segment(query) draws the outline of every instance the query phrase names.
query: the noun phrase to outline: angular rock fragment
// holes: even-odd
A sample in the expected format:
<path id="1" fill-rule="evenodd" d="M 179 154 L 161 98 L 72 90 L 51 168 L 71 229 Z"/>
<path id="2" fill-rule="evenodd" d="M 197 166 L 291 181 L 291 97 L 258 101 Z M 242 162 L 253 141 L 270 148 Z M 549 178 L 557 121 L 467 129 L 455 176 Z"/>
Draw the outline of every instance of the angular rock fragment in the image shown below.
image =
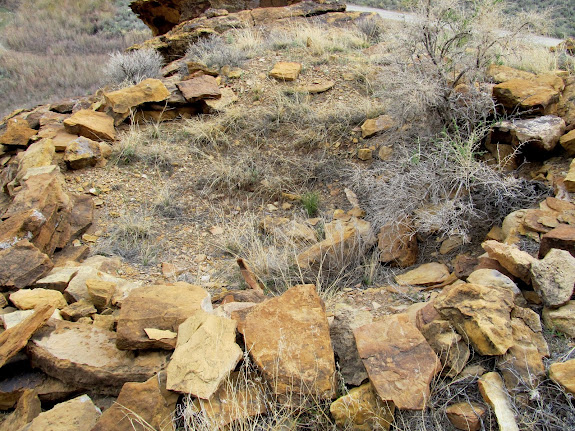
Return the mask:
<path id="1" fill-rule="evenodd" d="M 165 285 L 147 286 L 134 290 L 123 302 L 118 320 L 117 329 L 118 336 L 117 343 L 118 348 L 128 350 L 157 348 L 170 349 L 175 348 L 176 339 L 151 340 L 146 333 L 144 328 L 152 328 L 177 332 L 179 325 L 192 316 L 199 310 L 211 311 L 210 294 L 200 286 L 179 282 L 172 285 Z"/>
<path id="2" fill-rule="evenodd" d="M 9 295 L 10 300 L 19 310 L 30 310 L 42 305 L 51 305 L 58 309 L 66 307 L 67 303 L 62 293 L 55 290 L 36 288 L 38 289 L 22 289 Z"/>
<path id="3" fill-rule="evenodd" d="M 418 245 L 416 236 L 413 228 L 409 222 L 399 224 L 395 223 L 385 224 L 378 233 L 378 248 L 380 252 L 379 260 L 384 263 L 389 263 L 394 264 L 402 268 L 405 268 L 415 264 L 418 254 Z"/>
<path id="4" fill-rule="evenodd" d="M 537 260 L 527 253 L 518 249 L 517 247 L 491 240 L 488 240 L 482 244 L 483 249 L 488 253 L 489 257 L 496 259 L 503 267 L 513 275 L 528 283 L 530 282 L 530 271 L 532 263 Z"/>
<path id="5" fill-rule="evenodd" d="M 42 412 L 41 403 L 36 392 L 33 390 L 27 389 L 29 390 L 24 390 L 16 406 L 16 410 L 6 417 L 3 422 L 0 423 L 0 431 L 10 431 L 19 430 L 38 416 Z"/>
<path id="6" fill-rule="evenodd" d="M 575 284 L 575 258 L 568 251 L 555 249 L 551 249 L 542 260 L 534 261 L 531 266 L 531 276 L 533 288 L 538 292 L 546 306 L 554 308 L 566 304 L 571 298 Z"/>
<path id="7" fill-rule="evenodd" d="M 302 68 L 302 64 L 295 62 L 287 62 L 283 61 L 275 64 L 271 71 L 269 73 L 270 76 L 279 80 L 288 81 L 293 81 L 297 79 Z"/>
<path id="8" fill-rule="evenodd" d="M 513 307 L 513 293 L 507 289 L 492 286 L 488 287 L 480 285 L 468 284 L 453 285 L 443 290 L 434 301 L 434 305 L 438 312 L 455 327 L 459 334 L 469 341 L 477 352 L 483 355 L 503 355 L 513 344 L 511 325 L 511 311 Z"/>
<path id="9" fill-rule="evenodd" d="M 450 274 L 449 270 L 446 265 L 436 262 L 423 264 L 414 269 L 403 274 L 401 274 L 395 277 L 395 281 L 402 286 L 410 285 L 421 286 L 429 286 L 443 283 L 449 278 Z"/>
<path id="10" fill-rule="evenodd" d="M 178 88 L 182 93 L 185 99 L 190 103 L 205 99 L 217 99 L 221 97 L 221 92 L 215 78 L 208 75 L 203 75 L 191 79 L 179 82 L 176 84 Z"/>
<path id="11" fill-rule="evenodd" d="M 387 115 L 382 115 L 378 117 L 373 119 L 369 119 L 364 122 L 361 127 L 362 134 L 362 138 L 366 139 L 373 136 L 377 134 L 391 129 L 396 126 L 396 122 L 391 116 Z"/>
<path id="12" fill-rule="evenodd" d="M 79 135 L 94 140 L 114 141 L 116 137 L 116 133 L 114 127 L 114 119 L 104 113 L 93 111 L 88 109 L 84 109 L 74 113 L 72 116 L 64 120 L 64 126 L 69 133 Z"/>
<path id="13" fill-rule="evenodd" d="M 481 429 L 482 419 L 486 412 L 486 408 L 479 403 L 471 402 L 472 403 L 464 402 L 449 405 L 446 409 L 446 413 L 449 420 L 456 429 L 467 431 L 477 431 Z"/>
<path id="14" fill-rule="evenodd" d="M 56 267 L 49 273 L 44 277 L 36 282 L 34 286 L 40 288 L 55 290 L 62 292 L 66 289 L 68 285 L 71 280 L 78 272 L 78 268 L 74 267 L 66 268 L 60 267 Z"/>
<path id="15" fill-rule="evenodd" d="M 440 359 L 442 366 L 442 374 L 451 377 L 457 376 L 464 368 L 470 356 L 470 351 L 464 339 L 453 329 L 448 321 L 439 319 L 435 319 L 419 328 L 429 344 Z"/>
<path id="16" fill-rule="evenodd" d="M 434 376 L 440 371 L 441 365 L 439 360 L 423 336 L 409 320 L 408 316 L 404 314 L 399 314 L 385 317 L 371 324 L 365 325 L 354 330 L 358 351 L 364 363 L 371 382 L 381 400 L 393 402 L 398 409 L 421 410 L 425 408 L 430 393 L 429 384 Z"/>
<path id="17" fill-rule="evenodd" d="M 40 251 L 32 244 L 27 240 L 21 240 L 13 244 L 2 244 L 6 247 L 0 247 L 0 286 L 20 289 L 31 285 L 51 270 L 54 265 L 48 256 Z"/>
<path id="18" fill-rule="evenodd" d="M 549 368 L 549 378 L 565 388 L 568 392 L 575 395 L 575 358 L 567 361 L 560 363 L 559 362 L 551 364 Z"/>
<path id="19" fill-rule="evenodd" d="M 575 338 L 575 300 L 571 300 L 564 305 L 556 309 L 552 309 L 547 307 L 543 308 L 542 317 L 545 325 L 547 329 L 560 331 L 570 337 Z"/>
<path id="20" fill-rule="evenodd" d="M 67 147 L 64 154 L 64 160 L 69 169 L 76 170 L 95 166 L 101 158 L 101 152 L 99 144 L 96 142 L 83 136 L 81 136 L 71 141 Z"/>
<path id="21" fill-rule="evenodd" d="M 483 398 L 491 407 L 494 411 L 498 422 L 500 431 L 519 431 L 519 428 L 515 419 L 514 413 L 502 379 L 496 372 L 490 372 L 483 375 L 478 381 L 479 390 Z"/>
<path id="22" fill-rule="evenodd" d="M 493 96 L 497 102 L 510 112 L 516 109 L 523 111 L 527 111 L 533 114 L 538 114 L 545 115 L 553 112 L 556 108 L 557 103 L 559 100 L 559 91 L 551 86 L 541 84 L 530 80 L 520 79 L 513 79 L 497 85 L 493 89 Z"/>
<path id="23" fill-rule="evenodd" d="M 37 134 L 37 131 L 31 128 L 29 124 L 26 120 L 19 118 L 13 118 L 8 120 L 6 130 L 0 136 L 0 145 L 23 147 L 27 146 L 30 139 Z"/>
<path id="24" fill-rule="evenodd" d="M 262 372 L 275 393 L 280 396 L 312 395 L 322 399 L 332 399 L 335 395 L 335 362 L 324 305 L 317 293 L 314 285 L 301 285 L 290 288 L 283 294 L 253 307 L 251 312 L 247 315 L 244 325 L 244 335 L 246 346 L 255 363 Z"/>
<path id="25" fill-rule="evenodd" d="M 25 431 L 45 431 L 49 430 L 60 431 L 90 431 L 102 413 L 99 408 L 95 406 L 88 395 L 82 395 L 78 397 L 66 402 L 58 404 L 51 409 L 38 415 L 25 429 Z"/>
<path id="26" fill-rule="evenodd" d="M 541 239 L 539 253 L 539 258 L 544 258 L 551 249 L 560 249 L 568 251 L 575 257 L 575 226 L 562 224 L 542 236 Z"/>

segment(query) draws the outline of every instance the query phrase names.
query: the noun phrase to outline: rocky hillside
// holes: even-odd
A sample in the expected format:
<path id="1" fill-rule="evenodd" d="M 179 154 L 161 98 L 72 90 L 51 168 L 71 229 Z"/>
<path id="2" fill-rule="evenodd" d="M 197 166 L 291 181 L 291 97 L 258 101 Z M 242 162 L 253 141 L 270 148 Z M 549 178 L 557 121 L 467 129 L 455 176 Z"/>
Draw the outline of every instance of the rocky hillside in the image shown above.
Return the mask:
<path id="1" fill-rule="evenodd" d="M 73 430 L 564 430 L 575 429 L 575 301 L 572 296 L 575 285 L 575 72 L 572 46 L 566 42 L 552 51 L 519 45 L 521 25 L 501 40 L 498 14 L 482 7 L 458 21 L 435 3 L 432 15 L 451 24 L 431 26 L 423 21 L 390 24 L 372 13 L 347 12 L 344 4 L 328 2 L 135 1 L 130 4 L 154 36 L 110 60 L 110 82 L 95 93 L 12 112 L 0 124 L 0 410 L 0 431 Z"/>

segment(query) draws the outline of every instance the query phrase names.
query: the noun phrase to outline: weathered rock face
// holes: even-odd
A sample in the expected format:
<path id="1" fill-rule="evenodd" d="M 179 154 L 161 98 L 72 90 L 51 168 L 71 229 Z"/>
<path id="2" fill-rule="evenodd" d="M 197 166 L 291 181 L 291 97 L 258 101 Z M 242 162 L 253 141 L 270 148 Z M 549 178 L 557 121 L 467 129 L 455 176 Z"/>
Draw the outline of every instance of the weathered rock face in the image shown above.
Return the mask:
<path id="1" fill-rule="evenodd" d="M 134 290 L 123 302 L 118 320 L 117 331 L 118 335 L 117 344 L 118 348 L 127 350 L 159 348 L 166 349 L 174 349 L 176 344 L 175 339 L 166 339 L 154 340 L 149 338 L 145 331 L 146 328 L 150 328 L 177 332 L 180 324 L 199 310 L 211 311 L 210 294 L 202 287 L 179 282 L 172 285 L 147 286 Z"/>
<path id="2" fill-rule="evenodd" d="M 448 418 L 454 427 L 460 430 L 471 431 L 477 431 L 481 429 L 482 419 L 486 412 L 486 408 L 482 405 L 474 402 L 470 403 L 464 402 L 453 404 L 446 408 L 446 413 Z"/>
<path id="3" fill-rule="evenodd" d="M 562 224 L 547 233 L 544 234 L 541 238 L 539 254 L 539 258 L 543 258 L 553 248 L 565 250 L 569 251 L 575 257 L 575 226 Z"/>
<path id="4" fill-rule="evenodd" d="M 165 373 L 159 373 L 143 383 L 128 382 L 123 386 L 115 403 L 102 414 L 91 431 L 132 431 L 139 428 L 137 424 L 143 423 L 157 431 L 170 431 L 174 429 L 171 416 L 174 411 L 178 395 L 167 391 L 165 387 Z M 143 430 L 145 427 L 140 425 Z"/>
<path id="5" fill-rule="evenodd" d="M 354 330 L 358 351 L 363 361 L 370 379 L 379 397 L 385 401 L 392 401 L 398 409 L 419 410 L 424 409 L 430 393 L 429 384 L 431 380 L 440 370 L 441 365 L 439 360 L 423 336 L 410 321 L 408 316 L 404 314 L 399 314 L 385 317 L 372 324 L 365 325 Z"/>
<path id="6" fill-rule="evenodd" d="M 30 422 L 41 413 L 41 403 L 36 392 L 33 390 L 25 390 L 24 392 L 18 401 L 15 411 L 5 418 L 5 419 L 0 425 L 0 431 L 11 431 L 18 430 Z"/>
<path id="7" fill-rule="evenodd" d="M 380 262 L 387 263 L 395 264 L 401 268 L 405 268 L 415 264 L 418 254 L 418 245 L 416 236 L 414 230 L 410 224 L 407 222 L 398 225 L 394 223 L 388 224 L 382 227 L 378 234 L 378 248 L 380 251 Z"/>
<path id="8" fill-rule="evenodd" d="M 285 6 L 297 2 L 292 0 L 200 0 L 135 0 L 129 5 L 138 16 L 152 31 L 155 36 L 166 33 L 178 24 L 191 19 L 198 17 L 209 8 L 220 9 L 224 9 L 230 12 L 235 12 L 246 9 L 252 9 L 260 7 Z"/>
<path id="9" fill-rule="evenodd" d="M 390 426 L 394 419 L 394 413 L 395 407 L 393 402 L 387 402 L 383 401 L 378 397 L 370 382 L 361 386 L 351 389 L 348 394 L 339 398 L 330 405 L 330 412 L 337 425 L 343 429 L 358 431 L 385 430 L 389 430 Z"/>
<path id="10" fill-rule="evenodd" d="M 492 286 L 488 287 L 479 285 L 467 284 L 459 284 L 444 289 L 435 300 L 434 305 L 438 312 L 446 319 L 451 322 L 461 336 L 469 340 L 477 352 L 484 355 L 502 355 L 513 345 L 511 326 L 511 311 L 513 307 L 513 293 L 509 290 Z"/>
<path id="11" fill-rule="evenodd" d="M 571 300 L 564 305 L 556 309 L 552 309 L 547 307 L 543 308 L 542 317 L 545 325 L 548 329 L 557 330 L 575 339 L 575 300 Z"/>
<path id="12" fill-rule="evenodd" d="M 372 315 L 367 311 L 355 309 L 344 303 L 340 303 L 335 306 L 333 323 L 330 326 L 330 334 L 334 350 L 339 359 L 340 370 L 346 384 L 357 386 L 369 377 L 357 350 L 356 342 L 353 334 L 353 330 L 367 324 L 372 323 L 373 319 Z"/>
<path id="13" fill-rule="evenodd" d="M 486 286 L 493 286 L 506 288 L 513 292 L 515 303 L 521 306 L 527 305 L 521 291 L 515 283 L 508 277 L 497 270 L 484 268 L 473 271 L 468 277 L 466 281 L 470 284 L 476 284 Z"/>
<path id="14" fill-rule="evenodd" d="M 90 431 L 102 413 L 99 408 L 95 406 L 88 395 L 83 395 L 68 401 L 57 405 L 50 410 L 42 413 L 35 418 L 25 429 L 27 431 L 44 431 L 48 430 L 61 431 Z"/>
<path id="15" fill-rule="evenodd" d="M 575 284 L 575 258 L 569 252 L 564 250 L 553 249 L 541 260 L 533 262 L 531 269 L 531 276 L 533 287 L 539 294 L 545 305 L 549 307 L 558 307 L 567 303 L 571 298 Z"/>
<path id="16" fill-rule="evenodd" d="M 166 366 L 167 354 L 160 352 L 151 352 L 141 353 L 137 356 L 130 352 L 118 350 L 116 346 L 116 334 L 88 325 L 77 323 L 62 322 L 54 326 L 46 327 L 37 333 L 30 341 L 28 345 L 28 354 L 33 365 L 40 368 L 47 374 L 63 381 L 82 387 L 88 387 L 97 392 L 109 394 L 117 394 L 124 383 L 145 381 Z"/>
<path id="17" fill-rule="evenodd" d="M 528 283 L 530 282 L 530 271 L 532 263 L 537 260 L 527 253 L 518 249 L 518 248 L 510 245 L 501 243 L 493 240 L 488 240 L 481 245 L 491 258 L 495 259 L 510 273 L 515 276 Z"/>
<path id="18" fill-rule="evenodd" d="M 37 134 L 37 131 L 31 128 L 29 124 L 26 120 L 17 118 L 8 120 L 6 129 L 2 135 L 0 135 L 0 145 L 23 147 L 27 146 L 30 139 Z"/>
<path id="19" fill-rule="evenodd" d="M 230 319 L 209 314 L 200 309 L 195 314 L 180 325 L 178 332 L 178 343 L 167 369 L 167 388 L 170 390 L 193 395 L 203 399 L 209 399 L 233 370 L 243 355 L 242 349 L 235 342 L 236 322 Z"/>
<path id="20" fill-rule="evenodd" d="M 571 394 L 575 394 L 575 359 L 572 359 L 562 363 L 556 363 L 552 364 L 549 368 L 549 377 L 554 381 L 562 386 Z"/>
<path id="21" fill-rule="evenodd" d="M 496 372 L 491 372 L 483 375 L 478 381 L 479 390 L 483 398 L 491 407 L 494 411 L 501 431 L 519 431 L 514 415 L 511 403 L 506 393 L 505 387 L 502 378 Z"/>
<path id="22" fill-rule="evenodd" d="M 197 411 L 202 413 L 209 421 L 210 429 L 223 429 L 232 422 L 267 413 L 265 386 L 256 380 L 253 380 L 249 373 L 239 372 L 234 373 L 224 382 L 213 396 L 208 400 L 198 399 L 194 401 L 194 407 Z"/>
<path id="23" fill-rule="evenodd" d="M 261 370 L 276 394 L 285 396 L 291 394 L 312 394 L 320 398 L 329 399 L 335 397 L 335 361 L 324 306 L 313 285 L 294 286 L 280 296 L 254 306 L 246 318 L 244 326 L 244 336 L 247 349 L 253 357 L 255 363 Z"/>
<path id="24" fill-rule="evenodd" d="M 387 115 L 381 115 L 376 118 L 367 120 L 362 124 L 361 128 L 362 134 L 362 138 L 368 138 L 373 136 L 377 134 L 391 129 L 396 126 L 396 122 L 391 116 Z"/>
<path id="25" fill-rule="evenodd" d="M 516 109 L 544 115 L 553 113 L 556 109 L 557 102 L 559 101 L 559 91 L 551 86 L 542 84 L 535 81 L 520 79 L 513 79 L 497 85 L 493 89 L 493 96 L 497 102 L 501 104 L 506 110 L 512 111 Z"/>
<path id="26" fill-rule="evenodd" d="M 114 127 L 114 119 L 102 112 L 96 112 L 88 109 L 78 111 L 64 121 L 64 125 L 68 133 L 79 135 L 94 140 L 115 141 L 116 133 Z"/>
<path id="27" fill-rule="evenodd" d="M 208 75 L 203 75 L 191 79 L 179 82 L 176 85 L 186 100 L 191 103 L 205 99 L 217 99 L 221 98 L 221 92 L 215 78 Z"/>
<path id="28" fill-rule="evenodd" d="M 93 166 L 97 164 L 101 157 L 101 151 L 98 143 L 85 137 L 78 137 L 70 142 L 67 146 L 65 151 L 64 160 L 69 169 L 75 170 Z"/>
<path id="29" fill-rule="evenodd" d="M 170 93 L 163 83 L 158 79 L 149 78 L 135 85 L 112 92 L 104 93 L 105 102 L 106 102 L 105 110 L 107 114 L 113 118 L 116 125 L 122 123 L 130 114 L 135 107 L 148 102 L 160 102 L 166 100 L 170 95 Z"/>
<path id="30" fill-rule="evenodd" d="M 16 288 L 23 288 L 32 284 L 52 269 L 53 264 L 49 257 L 40 251 L 32 244 L 27 240 L 22 240 L 10 245 L 0 251 L 0 286 Z"/>

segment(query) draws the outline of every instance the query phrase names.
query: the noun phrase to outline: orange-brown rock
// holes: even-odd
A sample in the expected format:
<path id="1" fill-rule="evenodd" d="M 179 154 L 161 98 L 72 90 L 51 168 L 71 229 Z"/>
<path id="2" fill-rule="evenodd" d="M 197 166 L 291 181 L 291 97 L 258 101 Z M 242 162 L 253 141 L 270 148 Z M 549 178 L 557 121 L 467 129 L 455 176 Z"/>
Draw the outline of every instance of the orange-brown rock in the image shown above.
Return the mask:
<path id="1" fill-rule="evenodd" d="M 101 152 L 99 143 L 85 137 L 81 136 L 70 142 L 66 148 L 64 155 L 64 160 L 68 168 L 73 170 L 82 169 L 88 167 L 95 166 L 101 158 Z"/>
<path id="2" fill-rule="evenodd" d="M 64 125 L 68 133 L 83 136 L 90 139 L 95 140 L 114 141 L 116 137 L 116 133 L 114 127 L 114 119 L 103 112 L 98 112 L 87 109 L 78 111 L 64 121 Z"/>
<path id="3" fill-rule="evenodd" d="M 483 405 L 475 402 L 461 402 L 448 406 L 446 409 L 446 413 L 449 420 L 455 428 L 465 431 L 478 431 L 481 427 L 483 417 L 487 411 Z"/>
<path id="4" fill-rule="evenodd" d="M 378 248 L 380 251 L 379 262 L 394 264 L 402 268 L 405 268 L 415 264 L 418 254 L 418 245 L 415 233 L 409 222 L 399 224 L 395 223 L 387 224 L 381 228 L 378 234 Z"/>
<path id="5" fill-rule="evenodd" d="M 29 286 L 46 274 L 53 268 L 53 264 L 48 255 L 43 253 L 27 240 L 20 240 L 13 243 L 8 243 L 5 248 L 0 249 L 0 286 L 20 289 Z"/>
<path id="6" fill-rule="evenodd" d="M 298 394 L 315 396 L 321 399 L 332 399 L 335 395 L 335 362 L 324 305 L 317 293 L 314 285 L 293 286 L 280 296 L 254 306 L 246 318 L 244 328 L 244 335 L 246 346 L 255 363 L 262 372 L 275 394 L 285 397 L 292 394 L 297 398 Z"/>
<path id="7" fill-rule="evenodd" d="M 361 125 L 362 137 L 365 139 L 373 136 L 377 134 L 391 129 L 396 126 L 396 122 L 391 116 L 387 115 L 382 115 L 372 119 L 368 119 Z"/>
<path id="8" fill-rule="evenodd" d="M 275 64 L 269 74 L 273 78 L 283 81 L 293 81 L 297 79 L 302 68 L 302 64 L 295 62 L 287 62 L 283 61 Z"/>
<path id="9" fill-rule="evenodd" d="M 143 424 L 157 431 L 173 431 L 172 415 L 179 395 L 166 390 L 165 383 L 165 372 L 161 372 L 142 383 L 130 382 L 124 384 L 115 403 L 102 414 L 91 431 L 132 431 L 140 429 L 145 429 Z"/>
<path id="10" fill-rule="evenodd" d="M 15 411 L 6 417 L 3 422 L 0 423 L 0 431 L 10 431 L 19 430 L 31 421 L 41 413 L 41 403 L 36 392 L 36 391 L 28 389 L 24 391 L 17 404 Z"/>
<path id="11" fill-rule="evenodd" d="M 419 410 L 424 409 L 429 398 L 430 391 L 429 384 L 434 376 L 440 371 L 441 367 L 440 361 L 423 336 L 411 322 L 406 314 L 388 315 L 371 324 L 365 325 L 354 330 L 358 351 L 365 365 L 369 378 L 381 400 L 393 402 L 398 409 Z"/>
<path id="12" fill-rule="evenodd" d="M 528 111 L 533 114 L 538 114 L 543 115 L 555 113 L 560 92 L 556 89 L 549 85 L 544 85 L 535 81 L 520 79 L 513 79 L 497 85 L 493 88 L 493 96 L 497 102 L 503 106 L 506 110 L 512 111 L 518 109 L 524 111 Z"/>
<path id="13" fill-rule="evenodd" d="M 41 413 L 29 424 L 24 429 L 27 431 L 64 431 L 68 430 L 81 431 L 90 431 L 101 414 L 100 408 L 96 407 L 88 395 L 82 395 L 78 397 L 55 406 L 50 410 Z"/>
<path id="14" fill-rule="evenodd" d="M 189 102 L 194 102 L 205 99 L 217 99 L 221 97 L 221 92 L 215 78 L 208 75 L 202 75 L 191 79 L 179 82 L 176 85 L 184 97 Z"/>
<path id="15" fill-rule="evenodd" d="M 575 256 L 575 226 L 561 224 L 542 236 L 541 239 L 539 253 L 539 258 L 544 258 L 551 249 L 562 249 L 570 252 L 572 256 Z"/>
<path id="16" fill-rule="evenodd" d="M 451 322 L 461 336 L 467 339 L 478 353 L 485 355 L 503 355 L 513 344 L 511 325 L 511 311 L 514 305 L 512 291 L 502 287 L 467 284 L 460 284 L 447 287 L 435 298 L 434 305 L 443 318 Z"/>
<path id="17" fill-rule="evenodd" d="M 197 311 L 202 309 L 207 311 L 211 310 L 210 294 L 200 286 L 179 282 L 171 285 L 162 285 L 148 286 L 133 290 L 127 298 L 123 301 L 117 325 L 117 348 L 128 350 L 160 348 L 161 349 L 175 349 L 176 339 L 166 339 L 154 340 L 149 338 L 144 329 L 151 328 L 177 332 L 178 326 Z"/>
<path id="18" fill-rule="evenodd" d="M 575 395 L 575 359 L 572 359 L 561 363 L 557 362 L 552 364 L 549 368 L 549 378 L 562 386 L 570 393 Z"/>
<path id="19" fill-rule="evenodd" d="M 7 123 L 6 130 L 0 136 L 0 145 L 24 147 L 28 145 L 30 139 L 37 134 L 36 130 L 32 129 L 27 121 L 21 118 L 11 118 Z"/>
<path id="20" fill-rule="evenodd" d="M 495 259 L 510 273 L 514 276 L 519 278 L 525 282 L 529 283 L 531 279 L 531 265 L 536 259 L 527 253 L 514 246 L 502 243 L 492 240 L 487 240 L 482 245 L 483 249 L 488 253 L 489 257 Z"/>

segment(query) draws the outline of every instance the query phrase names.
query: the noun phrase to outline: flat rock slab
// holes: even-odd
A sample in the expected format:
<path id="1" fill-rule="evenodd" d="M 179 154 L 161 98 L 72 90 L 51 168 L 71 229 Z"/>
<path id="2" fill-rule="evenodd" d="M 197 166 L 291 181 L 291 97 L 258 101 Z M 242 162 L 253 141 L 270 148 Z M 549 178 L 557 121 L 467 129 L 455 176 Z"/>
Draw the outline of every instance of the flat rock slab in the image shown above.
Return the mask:
<path id="1" fill-rule="evenodd" d="M 486 286 L 470 284 L 461 284 L 445 288 L 435 299 L 434 306 L 444 319 L 450 321 L 460 335 L 470 342 L 477 352 L 483 355 L 503 355 L 513 344 L 511 325 L 511 311 L 514 305 L 513 300 L 513 294 L 509 289 L 492 286 Z"/>
<path id="2" fill-rule="evenodd" d="M 432 379 L 441 369 L 440 361 L 425 339 L 406 314 L 386 316 L 377 322 L 363 326 L 354 330 L 358 351 L 364 363 L 371 382 L 380 398 L 384 401 L 392 401 L 398 409 L 419 410 L 424 409 L 429 398 L 430 392 L 429 385 Z"/>
<path id="3" fill-rule="evenodd" d="M 26 147 L 30 139 L 37 134 L 37 131 L 31 128 L 29 124 L 26 120 L 19 118 L 13 118 L 8 120 L 6 129 L 0 136 L 0 145 L 13 146 Z"/>
<path id="4" fill-rule="evenodd" d="M 483 249 L 488 253 L 489 257 L 498 261 L 501 265 L 505 269 L 514 276 L 519 278 L 529 284 L 531 275 L 530 271 L 532 263 L 537 260 L 527 253 L 514 246 L 502 243 L 492 240 L 487 240 L 482 245 Z"/>
<path id="5" fill-rule="evenodd" d="M 40 368 L 47 374 L 63 381 L 77 386 L 90 388 L 97 392 L 108 394 L 117 394 L 125 382 L 143 382 L 166 366 L 167 354 L 162 352 L 140 352 L 139 356 L 131 352 L 118 350 L 116 346 L 116 334 L 93 326 L 76 323 L 62 322 L 50 327 L 46 327 L 35 335 L 28 344 L 28 354 L 33 365 Z"/>
<path id="6" fill-rule="evenodd" d="M 293 81 L 297 79 L 302 68 L 302 64 L 295 62 L 277 62 L 269 73 L 270 76 L 279 80 L 288 81 Z"/>
<path id="7" fill-rule="evenodd" d="M 449 279 L 450 273 L 446 265 L 436 262 L 423 264 L 412 270 L 400 275 L 396 276 L 395 279 L 398 284 L 402 286 L 410 285 L 421 286 L 430 286 L 442 283 Z"/>
<path id="8" fill-rule="evenodd" d="M 373 136 L 377 134 L 391 129 L 395 127 L 397 123 L 395 121 L 391 116 L 387 115 L 382 115 L 372 119 L 368 119 L 361 125 L 362 137 L 365 139 Z"/>
<path id="9" fill-rule="evenodd" d="M 504 121 L 496 125 L 499 132 L 506 133 L 510 135 L 508 143 L 516 147 L 527 145 L 529 149 L 535 149 L 545 151 L 552 151 L 557 144 L 565 129 L 565 123 L 562 118 L 552 115 L 547 115 L 538 118 L 522 120 Z"/>
<path id="10" fill-rule="evenodd" d="M 37 288 L 35 289 L 22 289 L 9 295 L 10 300 L 19 310 L 30 310 L 42 305 L 48 304 L 54 306 L 55 308 L 62 309 L 68 305 L 61 292 L 54 290 Z"/>
<path id="11" fill-rule="evenodd" d="M 152 429 L 159 431 L 173 431 L 172 417 L 179 395 L 165 390 L 165 373 L 161 373 L 142 383 L 127 382 L 123 387 L 115 403 L 102 414 L 91 431 L 132 431 L 146 428 L 133 425 L 139 423 L 144 423 Z"/>
<path id="12" fill-rule="evenodd" d="M 571 300 L 564 305 L 556 309 L 546 307 L 543 309 L 542 316 L 544 322 L 547 329 L 553 330 L 557 330 L 575 339 L 575 300 Z"/>
<path id="13" fill-rule="evenodd" d="M 0 286 L 20 289 L 31 285 L 37 280 L 47 273 L 53 268 L 53 264 L 49 256 L 39 250 L 31 243 L 27 240 L 21 240 L 0 250 Z"/>
<path id="14" fill-rule="evenodd" d="M 530 80 L 522 79 L 513 79 L 497 85 L 493 88 L 493 96 L 497 102 L 509 111 L 517 109 L 524 111 L 525 110 L 538 114 L 546 114 L 552 111 L 559 100 L 559 91 L 553 87 Z"/>
<path id="15" fill-rule="evenodd" d="M 106 114 L 101 112 L 98 112 L 87 109 L 83 109 L 76 112 L 70 117 L 64 120 L 64 125 L 68 133 L 83 136 L 90 139 L 95 140 L 114 141 L 116 137 L 116 133 L 114 127 L 114 119 Z"/>
<path id="16" fill-rule="evenodd" d="M 209 293 L 202 287 L 181 282 L 169 285 L 146 286 L 132 291 L 122 304 L 118 320 L 117 331 L 118 335 L 117 344 L 118 348 L 127 350 L 160 348 L 165 349 L 174 349 L 176 345 L 176 339 L 150 339 L 145 330 L 149 328 L 177 332 L 180 324 L 200 310 L 211 311 L 211 298 Z"/>
<path id="17" fill-rule="evenodd" d="M 45 305 L 38 308 L 36 312 L 17 325 L 3 332 L 0 336 L 0 368 L 3 366 L 23 348 L 25 347 L 28 341 L 37 330 L 46 323 L 54 311 L 54 307 L 49 305 Z"/>
<path id="18" fill-rule="evenodd" d="M 549 368 L 549 377 L 554 381 L 565 388 L 568 392 L 575 395 L 575 359 L 572 359 L 562 363 L 553 363 Z"/>
<path id="19" fill-rule="evenodd" d="M 283 294 L 253 307 L 244 322 L 244 335 L 246 347 L 258 367 L 272 386 L 272 390 L 279 395 L 300 394 L 304 395 L 309 394 L 328 400 L 335 396 L 335 362 L 324 305 L 317 293 L 314 285 L 299 285 L 289 289 Z"/>
<path id="20" fill-rule="evenodd" d="M 498 422 L 500 431 L 519 431 L 515 418 L 509 397 L 508 397 L 503 380 L 500 375 L 495 372 L 483 374 L 478 381 L 479 390 L 483 398 L 491 407 L 494 411 Z"/>
<path id="21" fill-rule="evenodd" d="M 167 388 L 170 390 L 193 395 L 203 399 L 209 399 L 218 389 L 222 383 L 234 369 L 243 355 L 243 351 L 236 343 L 236 322 L 228 318 L 213 315 L 200 310 L 181 324 L 178 333 L 178 343 L 167 369 Z"/>
<path id="22" fill-rule="evenodd" d="M 99 408 L 95 406 L 88 395 L 82 395 L 78 397 L 66 402 L 58 404 L 48 411 L 42 413 L 35 418 L 25 429 L 25 431 L 90 431 L 102 413 Z"/>
<path id="23" fill-rule="evenodd" d="M 206 99 L 217 99 L 221 97 L 221 92 L 215 78 L 208 75 L 203 75 L 194 78 L 176 83 L 176 85 L 188 102 L 194 102 Z"/>

